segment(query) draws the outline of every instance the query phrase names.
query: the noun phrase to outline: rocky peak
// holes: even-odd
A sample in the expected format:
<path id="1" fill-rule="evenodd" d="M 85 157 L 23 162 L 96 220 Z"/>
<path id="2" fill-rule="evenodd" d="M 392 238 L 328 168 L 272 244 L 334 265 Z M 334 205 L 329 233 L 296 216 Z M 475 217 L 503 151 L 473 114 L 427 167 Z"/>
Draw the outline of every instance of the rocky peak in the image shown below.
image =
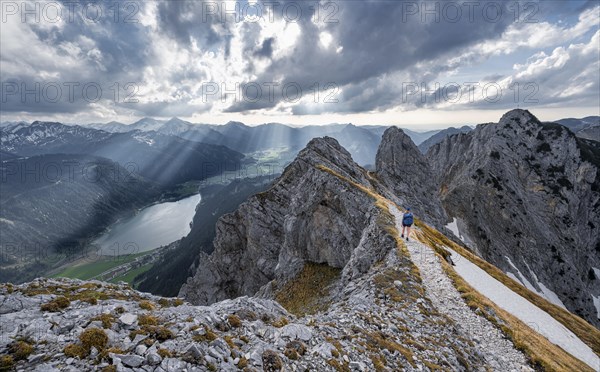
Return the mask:
<path id="1" fill-rule="evenodd" d="M 438 187 L 432 174 L 431 168 L 427 160 L 407 134 L 403 130 L 396 127 L 390 127 L 384 133 L 376 157 L 376 172 L 381 182 L 391 190 L 404 207 L 410 207 L 418 216 L 441 227 L 446 218 L 444 211 L 439 200 Z"/>
<path id="2" fill-rule="evenodd" d="M 342 271 L 345 278 L 351 278 L 362 273 L 388 250 L 391 245 L 382 243 L 388 236 L 376 222 L 381 212 L 374 205 L 374 199 L 355 185 L 365 188 L 371 187 L 365 171 L 352 161 L 350 154 L 334 139 L 326 137 L 314 139 L 300 152 L 295 161 L 291 163 L 268 191 L 253 196 L 240 206 L 236 212 L 224 216 L 217 222 L 213 253 L 209 256 L 201 256 L 194 275 L 181 289 L 179 294 L 195 304 L 207 304 L 228 298 L 256 294 L 259 290 L 264 293 L 272 292 L 273 280 L 284 283 L 302 270 L 306 263 L 324 264 Z M 362 239 L 366 234 L 371 234 L 374 239 Z"/>
<path id="3" fill-rule="evenodd" d="M 600 295 L 600 289 L 590 275 L 580 275 L 600 266 L 600 235 L 597 228 L 600 224 L 600 195 L 598 191 L 599 170 L 593 159 L 599 151 L 589 146 L 562 125 L 551 123 L 542 123 L 527 110 L 513 110 L 503 115 L 498 124 L 482 124 L 470 133 L 451 136 L 429 149 L 427 157 L 439 181 L 443 205 L 450 218 L 456 219 L 465 240 L 478 248 L 482 257 L 503 270 L 522 278 L 522 284 L 529 283 L 548 299 L 576 313 L 595 325 L 600 325 L 594 302 Z"/>
<path id="4" fill-rule="evenodd" d="M 501 125 L 511 124 L 515 124 L 523 126 L 533 123 L 540 124 L 540 121 L 532 114 L 528 110 L 520 109 L 514 109 L 509 111 L 502 116 L 498 124 Z"/>
<path id="5" fill-rule="evenodd" d="M 308 142 L 305 148 L 300 154 L 299 158 L 306 157 L 306 153 L 311 152 L 315 152 L 328 159 L 334 161 L 341 155 L 347 158 L 351 158 L 350 154 L 347 150 L 342 147 L 336 139 L 332 137 L 325 136 L 314 138 Z"/>
<path id="6" fill-rule="evenodd" d="M 325 165 L 329 167 L 344 176 L 359 181 L 359 183 L 368 185 L 369 181 L 366 179 L 364 170 L 355 163 L 350 153 L 334 138 L 326 136 L 312 139 L 302 151 L 298 155 L 295 162 L 305 162 L 313 166 L 321 165 Z"/>

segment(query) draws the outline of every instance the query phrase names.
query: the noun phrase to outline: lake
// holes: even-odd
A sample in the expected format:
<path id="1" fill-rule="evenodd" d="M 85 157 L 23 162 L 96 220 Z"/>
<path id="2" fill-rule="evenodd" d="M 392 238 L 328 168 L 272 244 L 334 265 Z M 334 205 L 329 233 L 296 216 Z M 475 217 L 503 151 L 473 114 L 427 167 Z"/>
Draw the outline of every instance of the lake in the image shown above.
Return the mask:
<path id="1" fill-rule="evenodd" d="M 202 197 L 198 194 L 175 202 L 167 202 L 153 205 L 143 209 L 134 216 L 121 220 L 114 224 L 101 236 L 91 243 L 99 247 L 98 254 L 114 256 L 149 251 L 178 240 L 187 235 L 191 229 L 190 224 L 195 214 L 195 209 Z"/>

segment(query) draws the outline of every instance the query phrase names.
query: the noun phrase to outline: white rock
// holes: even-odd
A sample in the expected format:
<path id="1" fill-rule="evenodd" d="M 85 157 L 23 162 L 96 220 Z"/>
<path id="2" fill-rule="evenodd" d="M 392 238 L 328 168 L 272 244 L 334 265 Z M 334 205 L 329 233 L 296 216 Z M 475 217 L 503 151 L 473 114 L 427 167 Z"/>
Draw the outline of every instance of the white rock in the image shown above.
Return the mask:
<path id="1" fill-rule="evenodd" d="M 118 355 L 118 357 L 124 365 L 131 367 L 138 367 L 142 365 L 145 360 L 146 359 L 142 357 L 137 355 Z"/>
<path id="2" fill-rule="evenodd" d="M 162 361 L 162 357 L 156 353 L 152 352 L 151 352 L 146 356 L 146 360 L 148 364 L 153 365 L 157 365 L 161 363 Z"/>
<path id="3" fill-rule="evenodd" d="M 120 322 L 124 324 L 129 326 L 133 324 L 137 321 L 138 318 L 137 315 L 130 313 L 125 313 L 119 318 Z"/>
<path id="4" fill-rule="evenodd" d="M 293 340 L 295 339 L 299 339 L 306 342 L 312 340 L 312 332 L 310 328 L 306 326 L 298 324 L 289 324 L 281 328 L 281 336 L 286 337 Z"/>
<path id="5" fill-rule="evenodd" d="M 144 355 L 146 353 L 147 349 L 148 348 L 144 345 L 138 345 L 135 349 L 135 353 L 138 355 Z"/>
<path id="6" fill-rule="evenodd" d="M 331 359 L 332 357 L 332 351 L 336 349 L 335 346 L 330 343 L 326 342 L 316 347 L 313 351 L 313 353 L 320 355 L 322 358 L 327 359 Z"/>

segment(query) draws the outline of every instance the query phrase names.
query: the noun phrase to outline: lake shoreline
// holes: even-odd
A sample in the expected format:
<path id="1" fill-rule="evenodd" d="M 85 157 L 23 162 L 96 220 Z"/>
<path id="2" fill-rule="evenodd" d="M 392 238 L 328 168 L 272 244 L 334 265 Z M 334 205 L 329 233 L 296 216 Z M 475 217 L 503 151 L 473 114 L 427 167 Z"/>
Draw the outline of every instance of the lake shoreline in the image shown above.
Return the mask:
<path id="1" fill-rule="evenodd" d="M 157 201 L 135 211 L 118 219 L 99 234 L 91 238 L 88 247 L 97 247 L 97 256 L 116 256 L 124 254 L 147 252 L 178 240 L 186 236 L 191 229 L 191 224 L 198 206 L 203 199 L 199 192 L 176 200 L 166 201 Z M 117 253 L 106 252 L 115 245 Z M 140 226 L 144 226 L 143 231 L 139 231 L 136 237 L 136 230 L 140 230 Z M 156 243 L 150 243 L 151 239 L 156 239 Z M 182 224 L 181 218 L 187 220 Z M 153 248 L 146 248 L 151 244 Z"/>

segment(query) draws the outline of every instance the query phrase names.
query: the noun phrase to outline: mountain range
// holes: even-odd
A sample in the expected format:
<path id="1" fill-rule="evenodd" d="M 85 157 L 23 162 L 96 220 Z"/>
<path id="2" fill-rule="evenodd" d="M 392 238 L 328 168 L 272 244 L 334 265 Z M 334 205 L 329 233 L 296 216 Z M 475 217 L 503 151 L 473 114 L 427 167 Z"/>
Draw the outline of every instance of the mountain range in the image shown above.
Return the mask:
<path id="1" fill-rule="evenodd" d="M 377 156 L 374 177 L 389 193 L 389 199 L 410 207 L 424 220 L 441 230 L 456 225 L 455 236 L 481 256 L 548 300 L 581 316 L 597 327 L 600 296 L 596 275 L 600 262 L 600 239 L 597 232 L 600 201 L 598 182 L 598 143 L 576 137 L 571 131 L 558 124 L 542 123 L 527 111 L 515 109 L 502 117 L 499 123 L 480 125 L 474 130 L 453 135 L 436 144 L 424 155 L 401 129 L 391 128 L 385 131 Z M 359 223 L 360 213 L 344 217 L 333 213 L 351 213 L 352 208 L 345 206 L 340 194 L 360 202 L 360 197 L 342 190 L 328 191 L 326 180 L 315 180 L 311 173 L 323 166 L 366 187 L 370 181 L 357 168 L 347 165 L 352 159 L 339 143 L 330 141 L 308 146 L 268 192 L 253 197 L 232 215 L 223 217 L 217 225 L 214 254 L 201 258 L 195 278 L 181 289 L 180 294 L 197 303 L 210 303 L 232 296 L 251 295 L 270 282 L 288 278 L 303 261 L 313 261 L 343 268 L 351 253 L 327 253 L 312 247 L 356 247 L 361 237 L 347 235 L 365 228 L 335 226 L 339 234 L 348 231 L 341 242 L 330 236 L 330 225 L 321 226 L 319 221 L 351 220 Z M 290 270 L 291 274 L 279 274 L 275 268 Z M 298 245 L 308 252 L 298 252 Z M 255 259 L 261 263 L 253 269 Z"/>
<path id="2" fill-rule="evenodd" d="M 66 364 L 77 370 L 96 362 L 99 368 L 158 370 L 234 370 L 238 369 L 299 370 L 558 370 L 594 371 L 600 368 L 600 255 L 598 229 L 600 214 L 600 143 L 577 136 L 562 124 L 541 122 L 527 110 L 512 110 L 497 122 L 479 125 L 474 129 L 446 136 L 423 153 L 404 130 L 394 127 L 383 129 L 370 171 L 360 166 L 341 142 L 330 136 L 312 138 L 276 179 L 237 180 L 226 186 L 206 186 L 207 204 L 198 208 L 191 234 L 179 243 L 188 259 L 190 276 L 180 288 L 177 299 L 157 297 L 125 286 L 63 279 L 38 279 L 20 285 L 4 284 L 0 287 L 0 327 L 10 337 L 0 338 L 1 363 L 23 369 L 55 370 Z M 168 280 L 164 273 L 182 269 L 186 259 L 160 271 L 178 258 L 176 251 L 142 278 L 151 289 L 167 291 L 151 282 Z M 416 217 L 411 236 L 400 236 L 403 212 L 410 206 Z M 237 124 L 231 124 L 227 130 L 251 132 Z M 214 224 L 214 236 L 206 231 Z"/>

